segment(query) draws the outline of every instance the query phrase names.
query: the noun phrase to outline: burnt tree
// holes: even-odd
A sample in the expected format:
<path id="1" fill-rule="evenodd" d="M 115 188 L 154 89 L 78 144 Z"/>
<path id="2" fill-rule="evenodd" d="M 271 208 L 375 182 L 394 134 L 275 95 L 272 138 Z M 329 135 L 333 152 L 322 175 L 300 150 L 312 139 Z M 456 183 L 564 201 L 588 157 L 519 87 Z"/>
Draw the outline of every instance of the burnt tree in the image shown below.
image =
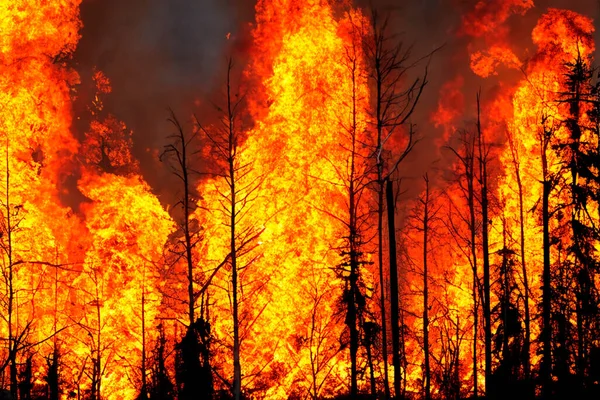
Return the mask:
<path id="1" fill-rule="evenodd" d="M 481 124 L 480 109 L 480 92 L 477 95 L 477 122 L 478 152 L 477 156 L 479 165 L 479 171 L 478 178 L 481 189 L 480 198 L 482 218 L 482 229 L 481 234 L 482 240 L 483 276 L 483 295 L 482 299 L 484 323 L 485 365 L 485 378 L 486 394 L 489 395 L 492 391 L 490 386 L 492 373 L 492 338 L 491 315 L 490 292 L 490 266 L 489 243 L 489 227 L 490 223 L 489 210 L 488 175 L 489 147 L 486 143 Z"/>
<path id="2" fill-rule="evenodd" d="M 210 324 L 206 318 L 207 308 L 202 308 L 200 316 L 196 317 L 196 301 L 205 293 L 201 290 L 195 290 L 195 284 L 198 279 L 195 275 L 196 265 L 194 258 L 194 250 L 202 239 L 202 230 L 194 215 L 199 197 L 194 186 L 194 176 L 198 173 L 195 167 L 193 156 L 197 155 L 198 130 L 194 128 L 188 135 L 172 110 L 168 121 L 175 127 L 175 132 L 169 136 L 171 143 L 167 144 L 160 158 L 169 163 L 173 174 L 178 180 L 182 191 L 181 196 L 176 205 L 181 208 L 181 215 L 179 219 L 179 231 L 183 237 L 176 239 L 174 245 L 169 250 L 174 259 L 172 263 L 177 264 L 183 261 L 186 272 L 187 294 L 186 302 L 187 314 L 186 333 L 177 347 L 178 352 L 177 375 L 179 398 L 183 400 L 188 399 L 212 398 L 213 387 L 212 370 L 210 364 Z"/>
<path id="3" fill-rule="evenodd" d="M 383 222 L 385 205 L 384 200 L 386 182 L 418 142 L 412 125 L 409 121 L 415 109 L 427 82 L 427 67 L 424 75 L 406 83 L 403 78 L 415 65 L 411 60 L 411 47 L 406 46 L 391 33 L 390 23 L 390 15 L 381 16 L 376 8 L 371 7 L 370 21 L 371 25 L 369 32 L 364 39 L 364 48 L 369 76 L 374 92 L 372 107 L 376 134 L 373 156 L 376 166 L 376 178 L 375 191 L 377 195 L 377 209 L 378 255 L 381 323 L 382 329 L 382 348 L 384 367 L 384 390 L 386 399 L 390 398 L 388 370 L 388 348 L 385 291 L 386 287 L 383 263 Z M 400 128 L 408 124 L 408 132 L 400 150 L 391 150 L 389 143 L 395 140 L 400 133 Z M 400 368 L 398 360 L 393 363 L 395 380 L 394 384 L 395 392 L 400 394 Z M 392 337 L 392 353 L 400 352 L 398 339 Z M 390 318 L 397 323 L 398 314 Z M 397 297 L 390 302 L 399 302 Z M 398 283 L 391 281 L 392 287 Z"/>
<path id="4" fill-rule="evenodd" d="M 228 59 L 226 74 L 224 107 L 216 107 L 220 114 L 220 120 L 218 126 L 205 126 L 195 119 L 199 129 L 208 139 L 212 154 L 217 165 L 215 170 L 211 174 L 223 179 L 224 185 L 218 189 L 221 207 L 219 210 L 224 219 L 223 223 L 229 230 L 229 240 L 225 259 L 222 264 L 227 263 L 231 269 L 231 296 L 233 331 L 233 377 L 232 392 L 235 400 L 242 399 L 242 373 L 240 359 L 242 339 L 240 331 L 241 280 L 240 273 L 252 265 L 260 256 L 255 250 L 258 246 L 258 240 L 264 229 L 260 227 L 258 221 L 251 220 L 250 211 L 264 179 L 263 175 L 253 174 L 253 163 L 247 152 L 243 151 L 244 115 L 245 96 L 240 94 L 233 88 L 232 75 L 234 66 L 233 59 Z"/>
<path id="5" fill-rule="evenodd" d="M 476 154 L 477 140 L 477 135 L 469 130 L 462 130 L 458 132 L 459 144 L 455 147 L 447 147 L 454 155 L 458 161 L 458 167 L 453 178 L 456 182 L 464 200 L 467 204 L 469 214 L 465 217 L 459 205 L 452 204 L 452 207 L 457 209 L 455 213 L 456 218 L 449 218 L 448 227 L 459 247 L 463 252 L 468 260 L 472 270 L 472 282 L 471 293 L 473 301 L 473 334 L 472 347 L 473 397 L 478 398 L 478 334 L 479 330 L 480 286 L 478 259 L 478 234 L 481 224 L 477 217 L 478 186 L 477 175 L 478 167 Z M 462 227 L 466 225 L 469 234 L 464 235 Z M 451 203 L 453 196 L 449 196 Z"/>
<path id="6" fill-rule="evenodd" d="M 519 149 L 516 144 L 512 132 L 508 131 L 507 134 L 508 143 L 510 148 L 513 166 L 515 171 L 515 178 L 517 183 L 519 206 L 519 217 L 520 239 L 519 245 L 522 276 L 523 283 L 524 297 L 523 301 L 524 305 L 525 330 L 524 345 L 522 353 L 525 377 L 528 382 L 531 374 L 530 352 L 531 344 L 531 315 L 529 305 L 531 295 L 527 270 L 525 238 L 525 220 L 524 197 L 524 189 L 521 176 L 520 154 Z"/>
<path id="7" fill-rule="evenodd" d="M 339 182 L 335 183 L 342 187 L 346 205 L 343 215 L 333 215 L 342 225 L 345 232 L 340 250 L 342 262 L 333 269 L 343 283 L 343 291 L 340 301 L 341 310 L 344 315 L 349 340 L 348 344 L 350 355 L 350 396 L 354 398 L 358 395 L 358 357 L 366 319 L 367 303 L 368 299 L 362 275 L 362 267 L 367 263 L 364 251 L 369 239 L 363 236 L 369 224 L 369 212 L 365 198 L 372 175 L 369 155 L 365 151 L 364 140 L 365 130 L 362 118 L 364 100 L 361 96 L 359 88 L 361 81 L 361 47 L 362 33 L 359 26 L 353 26 L 352 34 L 352 42 L 346 49 L 346 57 L 344 61 L 351 83 L 351 91 L 348 95 L 346 116 L 341 128 L 344 143 L 340 145 L 346 155 L 346 165 L 337 170 Z"/>
<path id="8" fill-rule="evenodd" d="M 580 54 L 575 60 L 565 65 L 566 73 L 564 77 L 563 91 L 559 95 L 558 105 L 565 108 L 566 119 L 562 120 L 568 134 L 553 146 L 561 163 L 561 167 L 567 176 L 564 183 L 570 200 L 564 212 L 570 214 L 564 223 L 570 238 L 564 249 L 565 256 L 562 262 L 563 267 L 570 272 L 571 289 L 574 293 L 574 298 L 569 301 L 570 307 L 574 312 L 575 325 L 573 332 L 576 339 L 573 349 L 574 370 L 578 387 L 582 396 L 593 384 L 589 378 L 590 354 L 599 335 L 597 320 L 599 316 L 600 297 L 595 282 L 600 272 L 600 264 L 596 251 L 600 242 L 600 232 L 597 226 L 597 218 L 594 214 L 598 207 L 599 201 L 597 189 L 600 184 L 599 161 L 600 154 L 598 144 L 597 116 L 594 112 L 598 109 L 598 84 L 593 82 L 594 70 Z"/>

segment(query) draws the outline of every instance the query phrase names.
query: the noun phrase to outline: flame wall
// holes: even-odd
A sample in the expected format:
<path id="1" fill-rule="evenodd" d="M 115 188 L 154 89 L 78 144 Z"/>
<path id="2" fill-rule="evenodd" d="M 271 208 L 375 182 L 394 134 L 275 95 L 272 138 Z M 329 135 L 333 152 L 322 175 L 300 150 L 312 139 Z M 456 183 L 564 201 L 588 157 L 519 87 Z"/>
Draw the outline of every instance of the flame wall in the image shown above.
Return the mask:
<path id="1" fill-rule="evenodd" d="M 81 82 L 72 60 L 81 32 L 80 0 L 30 1 L 0 1 L 0 181 L 2 277 L 0 336 L 21 335 L 19 362 L 22 367 L 29 356 L 34 360 L 34 382 L 43 387 L 47 368 L 43 358 L 60 349 L 65 385 L 71 391 L 86 396 L 93 385 L 94 368 L 99 368 L 103 398 L 135 398 L 141 384 L 142 344 L 156 342 L 155 324 L 180 317 L 167 307 L 164 256 L 165 244 L 175 236 L 175 225 L 159 189 L 172 190 L 149 176 L 155 171 L 157 141 L 144 119 L 148 109 L 119 111 L 107 77 L 85 64 L 82 76 L 96 84 L 93 95 Z M 254 252 L 242 257 L 241 286 L 242 366 L 245 389 L 262 398 L 286 398 L 292 394 L 330 396 L 348 391 L 349 356 L 344 344 L 344 316 L 339 307 L 342 284 L 332 269 L 341 263 L 340 247 L 346 234 L 349 135 L 354 117 L 360 142 L 371 141 L 370 86 L 357 36 L 369 30 L 364 14 L 347 2 L 280 0 L 258 0 L 244 77 L 256 84 L 249 95 L 249 111 L 254 122 L 240 145 L 240 164 L 251 164 L 251 172 L 242 178 L 242 186 L 260 182 L 239 229 L 264 229 Z M 492 263 L 499 263 L 496 251 L 505 243 L 504 230 L 512 231 L 511 244 L 518 242 L 518 208 L 514 168 L 520 168 L 526 192 L 524 209 L 533 209 L 540 195 L 538 125 L 542 108 L 555 99 L 541 97 L 537 87 L 559 89 L 564 63 L 580 52 L 587 57 L 595 52 L 591 19 L 571 11 L 548 9 L 532 1 L 475 2 L 469 12 L 456 12 L 447 24 L 460 39 L 439 63 L 453 67 L 433 73 L 433 88 L 415 119 L 434 110 L 432 134 L 424 132 L 427 151 L 418 150 L 401 173 L 415 179 L 431 158 L 443 154 L 438 148 L 451 141 L 466 117 L 474 114 L 471 105 L 477 85 L 483 86 L 483 122 L 485 139 L 494 144 L 491 191 L 500 207 L 492 209 L 491 228 Z M 428 252 L 431 268 L 431 339 L 435 373 L 457 361 L 462 394 L 472 392 L 473 373 L 483 374 L 482 361 L 474 372 L 471 363 L 473 328 L 471 265 L 447 222 L 459 219 L 467 204 L 459 189 L 438 177 L 433 188 L 438 219 L 432 224 L 435 243 Z M 407 216 L 413 204 L 404 198 L 404 230 L 401 262 L 402 307 L 405 317 L 407 391 L 422 392 L 422 242 Z M 197 183 L 202 198 L 195 216 L 204 227 L 204 240 L 196 255 L 198 276 L 205 276 L 227 256 L 228 235 L 219 200 L 225 184 L 221 179 L 204 179 Z M 230 272 L 227 266 L 218 271 L 209 292 L 215 369 L 223 376 L 232 376 Z M 525 222 L 531 308 L 539 299 L 541 257 L 539 215 L 527 212 Z M 544 11 L 532 32 L 532 43 L 515 40 L 516 24 Z M 375 267 L 364 269 L 373 318 L 378 318 Z M 84 60 L 101 58 L 83 38 L 86 49 L 77 54 Z M 169 94 L 189 85 L 166 80 Z M 175 343 L 181 330 L 174 321 L 169 343 Z M 132 133 L 120 118 L 133 120 L 138 129 Z M 450 162 L 442 167 L 447 174 L 457 171 L 457 164 Z M 383 367 L 379 357 L 374 371 L 380 383 Z M 454 3 L 440 3 L 440 12 L 457 9 Z M 144 67 L 128 59 L 129 74 Z M 412 180 L 409 194 L 419 194 L 421 185 Z M 440 395 L 442 377 L 434 379 L 434 394 Z M 103 54 L 108 69 L 114 68 L 109 51 Z M 369 154 L 368 145 L 357 150 L 364 160 Z M 349 56 L 355 57 L 357 72 L 353 77 Z M 540 333 L 537 319 L 531 328 L 534 337 Z M 530 351 L 534 365 L 538 362 L 535 345 Z M 8 371 L 3 372 L 0 383 L 6 386 Z M 360 366 L 366 369 L 366 356 L 361 353 Z M 193 87 L 209 91 L 201 81 Z M 369 389 L 365 376 L 360 389 Z M 406 13 L 420 13 L 414 5 Z M 555 107 L 557 118 L 565 111 Z"/>

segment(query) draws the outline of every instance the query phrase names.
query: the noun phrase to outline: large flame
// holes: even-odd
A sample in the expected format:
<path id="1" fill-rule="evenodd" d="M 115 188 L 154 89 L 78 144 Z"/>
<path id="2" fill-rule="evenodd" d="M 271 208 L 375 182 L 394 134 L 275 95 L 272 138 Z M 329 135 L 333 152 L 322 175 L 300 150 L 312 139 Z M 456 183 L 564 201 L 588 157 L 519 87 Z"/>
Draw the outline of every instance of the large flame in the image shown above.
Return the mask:
<path id="1" fill-rule="evenodd" d="M 183 277 L 173 284 L 165 258 L 168 245 L 178 233 L 173 220 L 141 175 L 139 163 L 130 153 L 135 133 L 102 106 L 104 97 L 111 95 L 110 80 L 99 70 L 92 74 L 98 92 L 88 109 L 90 122 L 78 140 L 73 124 L 73 105 L 80 79 L 69 63 L 79 39 L 79 0 L 0 0 L 0 245 L 0 339 L 0 366 L 9 358 L 8 351 L 16 345 L 19 375 L 33 364 L 33 382 L 39 390 L 44 384 L 52 355 L 60 354 L 62 385 L 75 396 L 126 399 L 137 397 L 150 368 L 143 364 L 156 340 L 158 323 L 168 325 L 169 346 L 181 340 L 180 316 L 168 297 L 179 290 L 184 299 Z M 248 245 L 254 250 L 241 256 L 239 280 L 242 384 L 245 392 L 269 399 L 328 397 L 348 392 L 350 361 L 342 298 L 344 280 L 334 270 L 344 262 L 342 248 L 348 236 L 352 135 L 356 135 L 356 173 L 367 173 L 373 147 L 370 90 L 361 40 L 370 33 L 370 21 L 348 1 L 258 0 L 249 63 L 244 72 L 252 127 L 240 134 L 237 164 L 246 168 L 237 184 L 246 198 L 238 232 L 262 232 Z M 537 206 L 541 195 L 540 122 L 550 114 L 555 121 L 566 120 L 568 111 L 556 101 L 563 87 L 565 65 L 580 56 L 589 61 L 594 51 L 592 20 L 569 10 L 548 9 L 532 31 L 533 53 L 520 51 L 521 43 L 510 43 L 508 21 L 534 9 L 531 0 L 481 1 L 463 18 L 461 34 L 469 38 L 470 70 L 480 78 L 495 82 L 509 70 L 522 74 L 516 81 L 500 82 L 482 103 L 482 135 L 492 148 L 490 196 L 501 206 L 492 208 L 490 234 L 492 265 L 502 263 L 500 251 L 506 243 L 516 248 L 520 238 L 520 208 L 515 171 L 519 172 L 525 190 L 523 199 L 529 306 L 533 310 L 541 297 L 542 236 Z M 440 373 L 454 368 L 462 396 L 483 387 L 483 343 L 474 336 L 472 267 L 461 237 L 469 236 L 463 213 L 469 208 L 460 183 L 431 189 L 433 244 L 425 256 L 429 265 L 429 327 L 434 395 L 445 395 L 450 378 Z M 201 196 L 193 217 L 200 222 L 203 239 L 193 256 L 199 280 L 213 275 L 205 295 L 212 329 L 212 365 L 223 390 L 233 375 L 231 269 L 225 261 L 229 253 L 230 233 L 222 206 L 227 180 L 203 177 L 197 188 Z M 403 378 L 407 392 L 422 393 L 424 373 L 423 342 L 423 245 L 420 225 L 408 224 L 401 251 L 401 300 L 404 346 Z M 444 129 L 442 144 L 453 140 L 469 102 L 468 79 L 458 75 L 443 86 L 433 122 Z M 370 318 L 378 319 L 376 275 L 369 265 L 374 223 L 362 229 L 366 240 L 364 278 Z M 382 390 L 383 362 L 377 352 L 373 375 Z M 538 346 L 534 343 L 529 353 L 534 367 L 539 366 Z M 359 208 L 366 215 L 371 199 L 366 190 Z M 540 335 L 540 320 L 532 319 L 532 340 Z M 359 370 L 368 371 L 367 356 L 359 351 Z M 360 390 L 369 390 L 367 372 L 360 376 Z M 555 124 L 557 138 L 569 135 L 563 125 Z M 423 207 L 414 207 L 414 220 L 422 219 Z M 450 167 L 453 173 L 465 172 L 459 161 Z M 10 377 L 7 366 L 0 377 L 3 386 Z M 553 172 L 558 172 L 557 159 L 549 159 Z M 473 350 L 479 354 L 473 369 Z M 562 202 L 559 193 L 551 201 Z"/>
<path id="2" fill-rule="evenodd" d="M 265 228 L 259 239 L 258 258 L 241 272 L 243 319 L 242 369 L 249 389 L 259 384 L 268 385 L 268 398 L 284 398 L 291 393 L 304 393 L 317 385 L 319 395 L 336 393 L 347 383 L 347 353 L 340 350 L 340 337 L 343 330 L 343 319 L 338 309 L 341 284 L 335 277 L 334 268 L 341 262 L 339 246 L 346 234 L 342 222 L 348 212 L 346 184 L 350 145 L 348 132 L 352 119 L 353 86 L 349 52 L 356 51 L 359 69 L 363 69 L 357 31 L 365 22 L 359 13 L 348 13 L 337 19 L 328 3 L 323 1 L 289 1 L 261 2 L 257 5 L 258 28 L 254 32 L 257 56 L 248 74 L 263 74 L 264 91 L 259 98 L 268 104 L 255 104 L 256 123 L 240 150 L 240 165 L 251 163 L 251 172 L 240 182 L 242 187 L 261 181 L 254 200 L 250 203 L 240 230 L 253 226 Z M 212 238 L 206 248 L 207 267 L 218 264 L 228 253 L 229 229 L 219 220 L 220 194 L 226 191 L 225 182 L 218 180 L 202 184 L 203 204 L 213 212 L 205 224 L 207 237 Z M 364 74 L 356 74 L 357 131 L 362 137 L 367 121 L 368 90 Z M 230 315 L 228 275 L 225 271 L 214 295 L 216 305 L 224 315 Z M 231 321 L 216 317 L 216 335 L 226 338 L 231 330 Z M 252 377 L 258 374 L 265 377 L 263 383 Z M 363 157 L 367 150 L 361 149 Z"/>

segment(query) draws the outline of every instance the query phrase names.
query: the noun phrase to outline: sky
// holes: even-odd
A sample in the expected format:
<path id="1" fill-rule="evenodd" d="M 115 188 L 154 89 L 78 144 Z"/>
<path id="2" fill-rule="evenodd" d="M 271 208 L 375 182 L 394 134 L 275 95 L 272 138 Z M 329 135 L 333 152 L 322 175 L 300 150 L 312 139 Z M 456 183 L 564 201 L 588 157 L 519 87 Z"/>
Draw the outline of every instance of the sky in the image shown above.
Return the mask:
<path id="1" fill-rule="evenodd" d="M 161 149 L 172 130 L 168 122 L 168 108 L 172 108 L 184 121 L 189 117 L 195 101 L 208 97 L 218 88 L 226 57 L 232 53 L 231 42 L 226 39 L 228 32 L 240 39 L 248 40 L 249 27 L 253 20 L 253 0 L 87 0 L 82 3 L 81 12 L 83 23 L 82 36 L 74 60 L 82 78 L 82 92 L 90 83 L 91 71 L 95 67 L 103 71 L 112 82 L 113 92 L 105 101 L 106 109 L 125 122 L 134 132 L 134 155 L 140 162 L 145 178 L 158 194 L 166 188 L 168 170 L 157 162 L 156 152 Z M 467 38 L 456 35 L 463 13 L 474 5 L 477 0 L 375 0 L 380 10 L 393 9 L 396 16 L 392 24 L 394 30 L 407 46 L 412 44 L 414 57 L 420 57 L 441 46 L 431 59 L 428 78 L 429 83 L 413 119 L 424 138 L 421 149 L 417 148 L 410 161 L 418 166 L 416 176 L 435 160 L 436 155 L 431 152 L 431 146 L 441 133 L 428 122 L 437 103 L 441 86 L 459 73 L 467 74 L 469 89 L 474 93 L 481 87 L 484 93 L 493 90 L 496 82 L 479 80 L 468 71 Z M 523 44 L 523 49 L 531 46 L 529 36 L 537 18 L 548 7 L 565 7 L 595 17 L 600 17 L 600 4 L 595 0 L 535 0 L 536 8 L 522 18 L 515 18 L 511 24 L 511 35 Z M 413 72 L 413 77 L 423 73 L 423 66 Z M 358 5 L 369 4 L 370 0 L 355 0 Z M 78 129 L 85 130 L 85 120 Z"/>

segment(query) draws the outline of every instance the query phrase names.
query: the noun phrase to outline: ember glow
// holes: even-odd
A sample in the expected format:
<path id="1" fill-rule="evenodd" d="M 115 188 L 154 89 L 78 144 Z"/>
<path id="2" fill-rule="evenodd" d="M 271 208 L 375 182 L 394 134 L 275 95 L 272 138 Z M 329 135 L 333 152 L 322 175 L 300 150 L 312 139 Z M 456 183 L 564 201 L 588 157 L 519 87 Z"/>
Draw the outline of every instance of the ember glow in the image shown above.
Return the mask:
<path id="1" fill-rule="evenodd" d="M 542 9 L 532 1 L 476 1 L 469 5 L 443 5 L 459 15 L 446 40 L 460 44 L 431 51 L 419 46 L 419 38 L 404 38 L 395 23 L 403 17 L 345 0 L 257 0 L 251 29 L 223 36 L 227 62 L 210 97 L 165 114 L 164 141 L 146 146 L 154 167 L 171 180 L 160 188 L 153 187 L 147 160 L 134 156 L 145 135 L 130 127 L 128 114 L 112 107 L 110 99 L 120 95 L 109 74 L 97 67 L 82 71 L 75 54 L 84 26 L 81 0 L 1 0 L 0 5 L 0 255 L 0 399 L 359 399 L 566 398 L 595 398 L 600 392 L 600 264 L 597 253 L 600 243 L 600 88 L 593 62 L 595 23 L 590 15 L 559 8 Z M 515 39 L 517 30 L 538 15 L 528 38 Z"/>

